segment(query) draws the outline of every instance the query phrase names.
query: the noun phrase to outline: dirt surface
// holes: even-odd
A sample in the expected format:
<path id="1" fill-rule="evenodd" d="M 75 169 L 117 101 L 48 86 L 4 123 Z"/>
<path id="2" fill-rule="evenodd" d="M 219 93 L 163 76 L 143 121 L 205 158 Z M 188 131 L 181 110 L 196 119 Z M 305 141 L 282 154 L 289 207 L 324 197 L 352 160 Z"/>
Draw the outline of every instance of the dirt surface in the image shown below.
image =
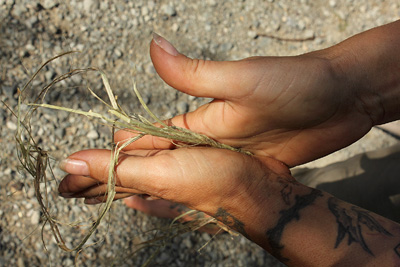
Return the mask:
<path id="1" fill-rule="evenodd" d="M 317 1 L 302 0 L 296 1 L 253 0 L 159 1 L 105 1 L 83 0 L 62 1 L 0 0 L 0 99 L 15 110 L 17 102 L 17 89 L 22 87 L 44 61 L 64 51 L 79 50 L 79 54 L 62 58 L 46 67 L 34 82 L 31 91 L 31 97 L 54 78 L 72 68 L 97 67 L 105 71 L 124 106 L 135 113 L 142 113 L 138 103 L 129 93 L 133 68 L 141 92 L 152 111 L 163 119 L 192 110 L 209 101 L 179 93 L 163 83 L 154 70 L 148 52 L 148 46 L 154 32 L 161 34 L 173 43 L 179 51 L 191 57 L 214 60 L 235 60 L 251 56 L 287 56 L 300 54 L 331 46 L 355 34 L 400 18 L 400 5 L 398 0 L 347 1 L 343 0 Z M 47 250 L 41 241 L 41 227 L 44 221 L 34 194 L 32 179 L 19 171 L 14 138 L 16 120 L 2 104 L 0 111 L 1 134 L 0 167 L 0 266 L 74 266 L 75 255 L 61 251 L 53 240 L 48 226 L 44 227 L 43 235 Z M 144 263 L 156 248 L 150 247 L 134 255 L 136 242 L 150 238 L 143 232 L 168 225 L 170 221 L 150 217 L 127 208 L 120 202 L 115 202 L 110 216 L 102 224 L 89 243 L 94 245 L 83 250 L 77 259 L 78 266 L 137 266 Z M 226 234 L 216 236 L 202 250 L 197 251 L 213 237 L 203 233 L 190 233 L 175 238 L 165 246 L 150 265 L 155 266 L 282 266 L 279 262 L 257 246 L 242 237 L 232 237 Z M 54 164 L 74 151 L 92 147 L 107 148 L 110 142 L 110 129 L 82 117 L 42 109 L 37 115 L 33 130 L 43 148 L 51 152 Z M 48 102 L 86 110 L 105 110 L 94 101 L 86 90 L 86 85 L 100 91 L 102 86 L 99 76 L 89 75 L 74 78 L 60 85 L 46 97 Z M 309 163 L 307 167 L 320 167 L 330 163 L 344 160 L 358 153 L 397 144 L 397 139 L 381 130 L 375 128 L 361 140 L 349 147 L 317 161 Z M 97 213 L 97 208 L 84 205 L 81 200 L 65 200 L 58 197 L 56 180 L 48 188 L 53 211 L 62 221 L 86 221 Z M 74 230 L 62 227 L 68 245 L 74 245 L 83 235 L 83 228 Z M 64 173 L 55 168 L 55 174 L 59 182 Z"/>

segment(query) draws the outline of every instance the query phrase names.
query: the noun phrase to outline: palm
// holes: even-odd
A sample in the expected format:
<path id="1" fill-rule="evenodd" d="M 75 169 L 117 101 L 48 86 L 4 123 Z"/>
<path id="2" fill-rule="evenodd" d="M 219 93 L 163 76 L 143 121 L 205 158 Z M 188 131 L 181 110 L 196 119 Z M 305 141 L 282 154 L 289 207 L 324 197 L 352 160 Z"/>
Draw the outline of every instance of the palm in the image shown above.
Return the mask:
<path id="1" fill-rule="evenodd" d="M 193 95 L 215 97 L 214 101 L 201 107 L 193 112 L 172 118 L 172 123 L 207 135 L 221 142 L 250 151 L 256 155 L 272 157 L 287 164 L 293 166 L 313 160 L 349 145 L 365 134 L 372 125 L 367 115 L 357 109 L 357 102 L 346 87 L 346 82 L 339 79 L 328 61 L 307 53 L 303 56 L 279 58 L 258 57 L 235 62 L 215 62 L 192 60 L 198 75 L 192 73 L 186 74 L 187 68 L 179 70 L 153 58 L 156 68 L 163 79 L 173 87 Z M 172 144 L 168 141 L 151 138 L 145 138 L 129 148 L 171 148 Z M 116 139 L 123 139 L 131 135 L 120 132 Z M 204 71 L 199 71 L 200 65 Z"/>
<path id="2" fill-rule="evenodd" d="M 268 69 L 272 72 L 250 89 L 252 93 L 235 100 L 215 101 L 192 113 L 187 115 L 187 125 L 194 130 L 202 132 L 222 142 L 249 150 L 257 155 L 270 156 L 292 166 L 318 158 L 348 145 L 355 141 L 365 134 L 372 126 L 366 114 L 349 109 L 356 104 L 349 101 L 351 97 L 339 94 L 337 90 L 343 86 L 340 81 L 335 81 L 330 75 L 329 70 L 321 72 L 321 68 L 327 67 L 316 64 L 315 60 L 304 58 L 300 61 L 294 58 L 268 60 L 269 66 L 263 66 L 264 69 Z M 274 71 L 272 66 L 281 65 L 279 71 Z M 282 70 L 282 65 L 286 62 L 287 69 Z"/>

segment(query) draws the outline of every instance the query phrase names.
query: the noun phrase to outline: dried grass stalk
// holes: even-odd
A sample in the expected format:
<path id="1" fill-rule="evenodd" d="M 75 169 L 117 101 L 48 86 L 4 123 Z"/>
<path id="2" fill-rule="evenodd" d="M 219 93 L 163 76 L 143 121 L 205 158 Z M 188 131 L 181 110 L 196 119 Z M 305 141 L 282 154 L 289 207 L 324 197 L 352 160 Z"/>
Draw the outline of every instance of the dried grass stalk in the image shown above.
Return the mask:
<path id="1" fill-rule="evenodd" d="M 52 233 L 59 247 L 66 251 L 79 253 L 84 247 L 86 242 L 96 229 L 111 207 L 115 194 L 115 170 L 118 163 L 119 152 L 128 145 L 146 135 L 150 135 L 165 138 L 181 145 L 198 146 L 206 146 L 231 150 L 247 154 L 251 153 L 218 142 L 202 134 L 196 133 L 186 129 L 175 126 L 168 126 L 152 113 L 143 100 L 137 89 L 135 81 L 133 82 L 132 93 L 137 97 L 149 116 L 159 123 L 159 128 L 142 116 L 125 112 L 118 103 L 105 73 L 96 68 L 74 69 L 55 78 L 52 82 L 42 89 L 33 103 L 28 104 L 29 108 L 25 115 L 21 114 L 21 106 L 24 101 L 23 95 L 37 75 L 47 64 L 56 59 L 75 52 L 71 51 L 54 57 L 44 63 L 30 79 L 23 89 L 19 91 L 17 118 L 18 124 L 17 131 L 15 136 L 17 143 L 18 156 L 22 166 L 34 179 L 34 185 L 38 202 L 45 218 L 45 224 L 49 222 Z M 50 213 L 49 201 L 46 193 L 42 194 L 40 184 L 49 181 L 45 170 L 50 170 L 51 175 L 54 176 L 50 167 L 48 153 L 39 147 L 31 130 L 31 115 L 40 107 L 65 111 L 81 115 L 99 120 L 99 123 L 104 123 L 113 128 L 123 129 L 137 133 L 136 136 L 120 144 L 115 144 L 111 147 L 110 164 L 106 196 L 106 202 L 102 205 L 98 217 L 92 223 L 88 231 L 78 245 L 71 248 L 67 247 L 61 235 L 58 227 L 59 223 Z M 89 88 L 88 89 L 93 96 L 108 108 L 108 114 L 102 114 L 91 111 L 84 111 L 42 103 L 48 91 L 56 84 L 75 75 L 85 73 L 89 71 L 96 71 L 100 73 L 108 98 L 109 104 Z M 169 239 L 180 233 L 197 230 L 206 224 L 216 222 L 213 218 L 204 220 L 194 221 L 184 227 L 182 226 L 173 234 L 167 231 L 162 236 L 155 238 L 150 242 Z M 145 247 L 149 243 L 143 243 L 141 247 Z"/>

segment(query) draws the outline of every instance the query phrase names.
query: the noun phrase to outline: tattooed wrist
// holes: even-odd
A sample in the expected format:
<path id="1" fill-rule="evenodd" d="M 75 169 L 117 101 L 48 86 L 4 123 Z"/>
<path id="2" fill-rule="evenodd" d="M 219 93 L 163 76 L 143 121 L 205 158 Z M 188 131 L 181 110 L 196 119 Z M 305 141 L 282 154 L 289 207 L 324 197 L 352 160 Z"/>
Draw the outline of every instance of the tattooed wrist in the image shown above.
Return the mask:
<path id="1" fill-rule="evenodd" d="M 245 230 L 245 226 L 243 222 L 239 220 L 224 209 L 222 208 L 218 208 L 218 209 L 214 216 L 213 217 L 227 226 L 232 229 L 240 233 L 247 238 L 248 238 L 248 235 Z"/>
<path id="2" fill-rule="evenodd" d="M 280 216 L 277 223 L 273 228 L 269 229 L 266 233 L 270 247 L 271 247 L 271 253 L 276 257 L 283 262 L 287 262 L 289 259 L 282 256 L 282 251 L 284 246 L 281 242 L 282 236 L 286 226 L 294 220 L 300 220 L 300 211 L 305 208 L 313 204 L 317 198 L 323 196 L 322 192 L 312 188 L 310 193 L 306 195 L 295 195 L 295 202 L 290 208 L 284 209 L 279 212 Z M 284 200 L 286 204 L 285 197 Z"/>
<path id="3" fill-rule="evenodd" d="M 278 180 L 278 181 L 282 186 L 282 188 L 280 192 L 282 199 L 286 205 L 290 205 L 291 203 L 291 197 L 293 192 L 293 188 L 300 185 L 298 182 L 292 179 L 291 179 L 280 177 Z"/>
<path id="4" fill-rule="evenodd" d="M 398 257 L 400 258 L 400 242 L 394 249 L 395 252 Z"/>
<path id="5" fill-rule="evenodd" d="M 377 233 L 388 236 L 392 236 L 392 234 L 388 231 L 367 211 L 360 208 L 356 206 L 344 207 L 339 205 L 339 200 L 333 197 L 328 199 L 328 205 L 329 209 L 335 217 L 338 226 L 336 243 L 335 244 L 335 248 L 338 248 L 343 239 L 348 235 L 348 241 L 347 243 L 349 247 L 353 242 L 359 244 L 363 249 L 365 251 L 371 255 L 375 255 L 374 254 L 369 247 L 364 237 L 364 232 L 369 230 L 370 232 Z"/>

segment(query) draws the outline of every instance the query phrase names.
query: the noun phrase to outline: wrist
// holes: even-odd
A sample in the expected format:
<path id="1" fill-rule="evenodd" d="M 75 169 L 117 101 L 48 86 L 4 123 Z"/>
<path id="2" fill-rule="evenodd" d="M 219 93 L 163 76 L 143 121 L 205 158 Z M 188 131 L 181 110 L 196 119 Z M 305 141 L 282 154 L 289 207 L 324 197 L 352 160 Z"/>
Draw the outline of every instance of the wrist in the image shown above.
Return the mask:
<path id="1" fill-rule="evenodd" d="M 229 201 L 221 201 L 220 205 L 214 213 L 210 213 L 210 215 L 264 248 L 273 253 L 270 242 L 267 238 L 267 230 L 274 227 L 277 221 L 281 215 L 280 212 L 294 203 L 294 199 L 296 195 L 306 195 L 310 193 L 310 188 L 299 183 L 290 175 L 285 173 L 279 175 L 275 173 L 267 172 L 256 176 L 252 177 L 256 182 L 246 189 L 239 189 L 235 197 L 229 199 Z"/>
<path id="2" fill-rule="evenodd" d="M 372 126 L 400 119 L 400 110 L 398 104 L 400 101 L 400 21 L 399 21 L 364 32 L 348 39 L 341 43 L 328 49 L 328 54 L 336 72 L 339 78 L 346 82 L 345 90 L 349 90 L 352 95 L 356 100 L 354 107 L 360 112 L 369 117 L 372 123 Z"/>
<path id="3" fill-rule="evenodd" d="M 379 263 L 386 266 L 392 261 L 399 243 L 400 228 L 396 223 L 348 203 L 343 202 L 324 192 L 299 184 L 289 177 L 278 176 L 269 178 L 266 184 L 260 184 L 260 188 L 270 188 L 263 192 L 263 201 L 253 206 L 248 207 L 235 214 L 236 209 L 232 209 L 233 216 L 224 212 L 220 214 L 233 225 L 238 226 L 245 236 L 258 244 L 287 265 L 294 266 L 306 266 L 360 265 L 364 266 L 368 263 L 374 266 Z"/>

